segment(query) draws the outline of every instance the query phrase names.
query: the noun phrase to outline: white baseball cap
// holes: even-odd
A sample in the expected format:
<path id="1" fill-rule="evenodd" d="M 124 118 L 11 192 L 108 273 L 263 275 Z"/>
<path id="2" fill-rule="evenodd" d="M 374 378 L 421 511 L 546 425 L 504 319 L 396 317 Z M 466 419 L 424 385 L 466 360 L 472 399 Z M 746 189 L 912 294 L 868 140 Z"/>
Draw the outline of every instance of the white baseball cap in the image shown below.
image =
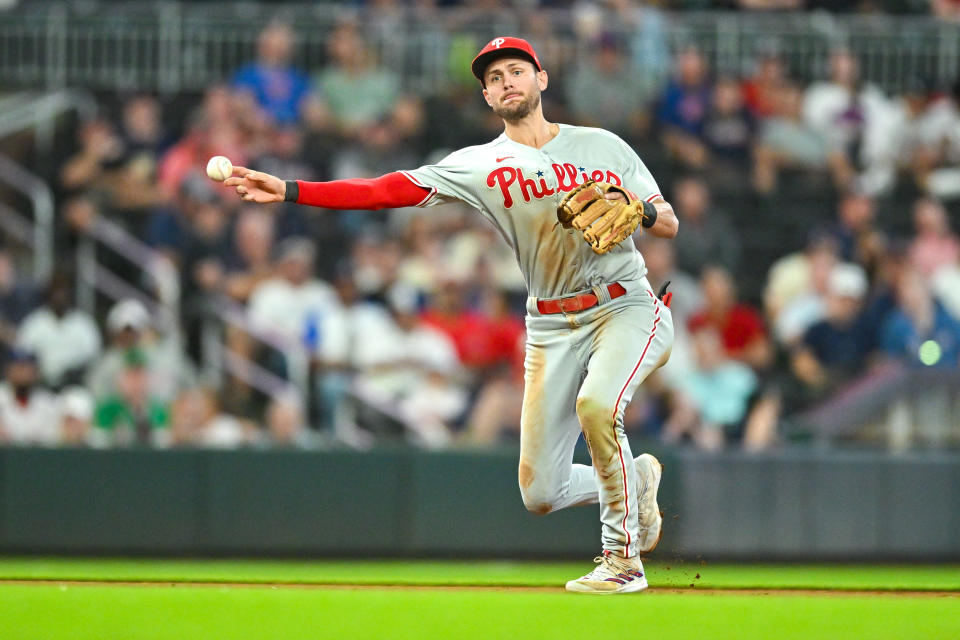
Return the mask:
<path id="1" fill-rule="evenodd" d="M 108 330 L 112 332 L 117 332 L 128 328 L 140 331 L 151 325 L 149 313 L 145 306 L 138 300 L 132 298 L 128 298 L 118 302 L 113 306 L 108 314 L 106 322 Z"/>
<path id="2" fill-rule="evenodd" d="M 835 296 L 860 299 L 867 293 L 868 283 L 865 272 L 860 266 L 850 263 L 842 263 L 835 266 L 830 274 L 828 285 L 829 293 Z"/>
<path id="3" fill-rule="evenodd" d="M 60 406 L 61 412 L 64 417 L 72 417 L 81 420 L 87 421 L 91 419 L 93 415 L 93 408 L 94 404 L 92 395 L 87 389 L 77 386 L 72 386 L 63 390 L 60 395 Z"/>

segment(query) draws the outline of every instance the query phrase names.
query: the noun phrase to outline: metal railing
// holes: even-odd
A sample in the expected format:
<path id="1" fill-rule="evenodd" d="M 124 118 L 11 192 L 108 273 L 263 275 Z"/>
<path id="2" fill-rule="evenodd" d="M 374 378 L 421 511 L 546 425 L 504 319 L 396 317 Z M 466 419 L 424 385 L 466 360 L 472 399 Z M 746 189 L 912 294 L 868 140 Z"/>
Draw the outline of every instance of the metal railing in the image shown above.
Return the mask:
<path id="1" fill-rule="evenodd" d="M 98 292 L 114 302 L 128 297 L 141 301 L 158 321 L 158 326 L 180 349 L 181 343 L 179 269 L 163 254 L 144 243 L 118 224 L 100 215 L 82 233 L 77 252 L 78 301 L 81 308 L 93 314 Z M 202 345 L 206 378 L 209 383 L 219 386 L 225 371 L 266 395 L 271 396 L 293 389 L 304 399 L 308 391 L 309 362 L 295 345 L 282 344 L 250 325 L 243 307 L 222 296 L 208 304 L 207 324 L 204 328 Z M 290 373 L 289 382 L 226 347 L 219 326 L 232 326 L 245 332 L 255 340 L 280 351 L 287 360 Z M 142 270 L 148 281 L 135 286 L 99 262 L 98 245 L 103 245 Z"/>
<path id="2" fill-rule="evenodd" d="M 302 345 L 286 342 L 261 330 L 251 323 L 245 308 L 224 295 L 214 296 L 208 305 L 207 323 L 204 328 L 202 349 L 207 360 L 206 365 L 212 367 L 210 374 L 218 380 L 224 370 L 267 395 L 278 395 L 292 386 L 302 402 L 309 398 L 310 360 Z M 264 345 L 273 349 L 284 356 L 289 382 L 255 363 L 245 356 L 229 349 L 225 344 L 222 337 L 211 322 L 240 330 Z"/>
<path id="3" fill-rule="evenodd" d="M 322 69 L 327 60 L 327 38 L 337 22 L 347 17 L 356 21 L 383 65 L 404 79 L 404 86 L 414 91 L 436 91 L 450 82 L 450 72 L 463 72 L 461 57 L 474 51 L 495 33 L 508 32 L 529 36 L 536 46 L 546 45 L 545 39 L 563 37 L 561 73 L 593 51 L 589 38 L 579 38 L 579 17 L 572 10 L 517 7 L 508 14 L 481 15 L 469 7 L 435 10 L 426 15 L 411 7 L 391 14 L 333 4 L 128 2 L 83 3 L 41 2 L 0 13 L 0 84 L 52 88 L 75 86 L 113 90 L 147 90 L 168 93 L 203 90 L 230 77 L 235 70 L 254 59 L 257 33 L 273 18 L 287 19 L 297 30 L 296 65 L 310 73 Z M 925 17 L 815 13 L 661 12 L 649 9 L 631 25 L 620 19 L 605 19 L 602 28 L 619 33 L 646 70 L 666 72 L 670 52 L 691 43 L 703 50 L 715 70 L 722 73 L 744 73 L 752 68 L 758 56 L 769 50 L 780 51 L 796 76 L 808 80 L 824 76 L 830 50 L 842 45 L 858 56 L 867 79 L 894 93 L 920 75 L 943 86 L 953 81 L 960 70 L 960 25 Z M 550 31 L 530 34 L 525 27 L 529 10 L 550 23 Z"/>
<path id="4" fill-rule="evenodd" d="M 34 261 L 34 280 L 39 283 L 46 282 L 52 272 L 53 264 L 53 250 L 54 200 L 52 191 L 44 181 L 4 154 L 0 153 L 0 183 L 6 184 L 11 189 L 24 195 L 31 203 L 33 211 L 33 220 L 15 214 L 2 226 L 16 237 L 28 234 L 32 240 L 28 246 L 32 246 Z"/>
<path id="5" fill-rule="evenodd" d="M 0 154 L 0 182 L 26 197 L 32 205 L 32 218 L 28 218 L 4 203 L 0 224 L 11 236 L 30 248 L 33 256 L 33 277 L 37 283 L 46 282 L 52 272 L 54 255 L 54 201 L 53 192 L 45 181 L 8 156 Z M 50 152 L 57 118 L 66 113 L 76 112 L 82 120 L 92 118 L 98 109 L 95 100 L 87 91 L 60 90 L 48 93 L 22 92 L 4 98 L 0 103 L 0 138 L 22 132 L 32 132 L 38 153 L 44 154 Z"/>
<path id="6" fill-rule="evenodd" d="M 943 449 L 960 445 L 960 373 L 955 369 L 922 368 L 914 369 L 899 364 L 887 363 L 840 390 L 818 407 L 787 419 L 787 435 L 812 434 L 821 444 L 832 444 L 843 441 L 883 446 L 892 451 L 900 452 L 916 448 Z"/>
<path id="7" fill-rule="evenodd" d="M 101 293 L 114 302 L 124 298 L 135 298 L 145 304 L 159 322 L 159 328 L 175 336 L 179 336 L 179 272 L 169 259 L 134 236 L 118 224 L 102 216 L 98 216 L 88 227 L 82 230 L 77 250 L 77 296 L 79 306 L 93 316 L 95 312 L 96 294 Z M 119 275 L 101 264 L 98 253 L 98 244 L 108 248 L 142 271 L 147 281 L 136 284 L 129 283 Z"/>

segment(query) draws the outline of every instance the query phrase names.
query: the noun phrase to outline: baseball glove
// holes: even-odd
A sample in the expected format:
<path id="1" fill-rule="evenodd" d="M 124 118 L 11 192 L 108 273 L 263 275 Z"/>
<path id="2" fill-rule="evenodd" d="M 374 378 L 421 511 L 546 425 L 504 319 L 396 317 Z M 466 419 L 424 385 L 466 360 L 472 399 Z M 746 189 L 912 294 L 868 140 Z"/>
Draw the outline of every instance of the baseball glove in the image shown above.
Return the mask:
<path id="1" fill-rule="evenodd" d="M 604 254 L 624 240 L 632 235 L 640 224 L 649 228 L 656 219 L 656 209 L 653 205 L 642 200 L 637 200 L 626 190 L 614 185 L 590 180 L 568 192 L 558 206 L 557 213 L 560 224 L 565 228 L 572 228 L 582 232 L 585 240 L 596 254 Z M 604 195 L 610 192 L 618 192 L 623 194 L 625 200 L 606 200 Z"/>

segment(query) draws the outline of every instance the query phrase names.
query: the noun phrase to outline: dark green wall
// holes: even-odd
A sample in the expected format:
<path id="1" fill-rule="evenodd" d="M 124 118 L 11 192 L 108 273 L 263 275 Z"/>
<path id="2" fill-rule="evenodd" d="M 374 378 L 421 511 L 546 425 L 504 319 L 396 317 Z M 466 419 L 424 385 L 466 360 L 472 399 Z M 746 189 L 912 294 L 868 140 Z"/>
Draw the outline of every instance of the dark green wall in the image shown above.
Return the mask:
<path id="1" fill-rule="evenodd" d="M 516 453 L 430 453 L 410 450 L 358 452 L 79 450 L 0 449 L 0 552 L 149 553 L 178 554 L 333 554 L 507 556 L 585 556 L 599 551 L 598 507 L 572 509 L 542 517 L 525 512 L 516 484 Z M 886 455 L 801 452 L 771 456 L 662 454 L 667 469 L 660 494 L 667 527 L 658 554 L 670 556 L 830 558 L 835 557 L 960 558 L 960 456 L 891 457 Z"/>

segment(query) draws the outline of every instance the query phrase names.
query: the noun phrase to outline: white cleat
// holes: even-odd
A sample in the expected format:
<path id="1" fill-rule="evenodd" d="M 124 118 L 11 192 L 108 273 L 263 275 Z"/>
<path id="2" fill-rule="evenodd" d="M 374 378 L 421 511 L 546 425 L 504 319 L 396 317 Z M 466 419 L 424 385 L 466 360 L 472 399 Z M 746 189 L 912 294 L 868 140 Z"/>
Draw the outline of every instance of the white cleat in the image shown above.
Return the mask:
<path id="1" fill-rule="evenodd" d="M 657 495 L 662 474 L 663 465 L 651 454 L 645 453 L 634 459 L 637 480 L 640 487 L 638 501 L 639 537 L 637 543 L 637 550 L 640 555 L 646 555 L 655 549 L 659 542 L 662 535 L 662 516 L 657 501 Z"/>
<path id="2" fill-rule="evenodd" d="M 580 593 L 603 594 L 614 594 L 636 592 L 646 589 L 648 585 L 642 564 L 637 557 L 628 559 L 617 557 L 606 552 L 593 560 L 599 564 L 594 570 L 578 579 L 567 582 L 565 587 L 567 591 Z"/>

